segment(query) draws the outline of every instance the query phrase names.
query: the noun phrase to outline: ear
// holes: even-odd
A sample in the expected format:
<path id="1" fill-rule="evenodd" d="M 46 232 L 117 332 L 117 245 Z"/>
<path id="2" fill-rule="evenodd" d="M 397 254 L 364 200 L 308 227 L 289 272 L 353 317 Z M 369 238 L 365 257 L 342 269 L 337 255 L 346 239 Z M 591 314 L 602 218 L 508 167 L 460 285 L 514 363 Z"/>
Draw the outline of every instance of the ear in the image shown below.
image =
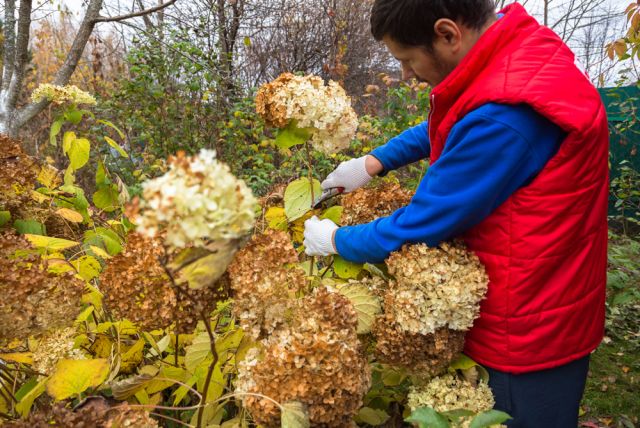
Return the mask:
<path id="1" fill-rule="evenodd" d="M 458 51 L 462 44 L 462 31 L 459 25 L 455 22 L 446 18 L 437 20 L 434 26 L 434 30 L 436 38 L 433 42 L 440 44 L 443 48 L 446 46 L 454 53 Z"/>

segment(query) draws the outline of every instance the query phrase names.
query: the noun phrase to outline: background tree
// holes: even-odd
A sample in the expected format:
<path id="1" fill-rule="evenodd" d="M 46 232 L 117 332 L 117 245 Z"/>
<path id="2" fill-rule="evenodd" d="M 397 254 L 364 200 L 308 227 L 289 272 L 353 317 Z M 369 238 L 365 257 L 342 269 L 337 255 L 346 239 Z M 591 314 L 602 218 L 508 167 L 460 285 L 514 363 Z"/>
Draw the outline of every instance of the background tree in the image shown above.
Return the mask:
<path id="1" fill-rule="evenodd" d="M 20 0 L 19 4 L 14 0 L 4 0 L 4 34 L 2 72 L 0 76 L 0 132 L 13 136 L 17 135 L 18 130 L 39 113 L 48 105 L 47 101 L 19 106 L 18 101 L 24 87 L 29 56 L 29 46 L 34 9 L 34 0 Z M 95 26 L 99 23 L 121 21 L 155 12 L 173 4 L 177 0 L 169 0 L 154 7 L 118 16 L 102 16 L 100 13 L 103 6 L 103 0 L 90 0 L 87 4 L 84 16 L 71 46 L 65 56 L 64 62 L 56 72 L 52 83 L 56 85 L 63 85 L 67 84 L 76 68 Z"/>

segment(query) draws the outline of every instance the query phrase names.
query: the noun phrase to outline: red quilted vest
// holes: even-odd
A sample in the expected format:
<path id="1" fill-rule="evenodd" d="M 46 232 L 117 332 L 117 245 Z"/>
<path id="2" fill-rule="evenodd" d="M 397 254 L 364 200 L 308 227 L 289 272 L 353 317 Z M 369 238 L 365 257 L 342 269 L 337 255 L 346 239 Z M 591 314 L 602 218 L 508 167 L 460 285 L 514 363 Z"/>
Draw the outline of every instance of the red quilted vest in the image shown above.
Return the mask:
<path id="1" fill-rule="evenodd" d="M 514 4 L 503 10 L 504 16 L 489 28 L 459 65 L 432 93 L 432 109 L 429 124 L 432 162 L 437 162 L 452 127 L 469 112 L 487 103 L 517 104 L 525 103 L 568 133 L 559 150 L 532 183 L 520 189 L 486 219 L 466 233 L 464 238 L 486 267 L 490 280 L 488 294 L 481 306 L 481 314 L 467 336 L 465 352 L 478 362 L 502 371 L 521 373 L 559 366 L 589 354 L 597 347 L 603 336 L 607 254 L 608 130 L 606 114 L 598 92 L 575 63 L 574 53 L 551 30 L 538 24 L 520 5 Z"/>

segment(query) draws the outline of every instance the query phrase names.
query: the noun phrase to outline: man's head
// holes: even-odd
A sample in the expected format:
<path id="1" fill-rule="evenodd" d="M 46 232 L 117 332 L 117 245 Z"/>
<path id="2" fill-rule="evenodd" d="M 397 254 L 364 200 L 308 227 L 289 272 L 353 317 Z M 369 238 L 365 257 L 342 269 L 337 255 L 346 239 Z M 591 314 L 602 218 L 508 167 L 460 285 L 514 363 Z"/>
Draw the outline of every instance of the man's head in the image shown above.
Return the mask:
<path id="1" fill-rule="evenodd" d="M 495 5 L 493 0 L 375 0 L 371 15 L 371 28 L 374 38 L 379 41 L 383 41 L 391 53 L 401 62 L 404 79 L 414 77 L 433 86 L 439 84 L 458 65 L 484 32 L 495 20 Z"/>

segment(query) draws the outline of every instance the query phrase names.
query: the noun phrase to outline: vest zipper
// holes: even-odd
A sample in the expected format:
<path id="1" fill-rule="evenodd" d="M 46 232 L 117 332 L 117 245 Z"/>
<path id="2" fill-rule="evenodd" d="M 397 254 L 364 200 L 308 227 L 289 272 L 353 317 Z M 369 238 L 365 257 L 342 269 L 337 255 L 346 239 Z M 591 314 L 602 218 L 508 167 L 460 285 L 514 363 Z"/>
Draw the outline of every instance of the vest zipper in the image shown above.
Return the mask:
<path id="1" fill-rule="evenodd" d="M 435 96 L 432 92 L 430 98 L 430 110 L 428 118 L 428 133 L 430 149 L 430 158 L 431 156 L 432 150 L 433 148 L 431 138 L 432 132 L 431 134 L 432 118 L 433 114 L 435 105 Z"/>

